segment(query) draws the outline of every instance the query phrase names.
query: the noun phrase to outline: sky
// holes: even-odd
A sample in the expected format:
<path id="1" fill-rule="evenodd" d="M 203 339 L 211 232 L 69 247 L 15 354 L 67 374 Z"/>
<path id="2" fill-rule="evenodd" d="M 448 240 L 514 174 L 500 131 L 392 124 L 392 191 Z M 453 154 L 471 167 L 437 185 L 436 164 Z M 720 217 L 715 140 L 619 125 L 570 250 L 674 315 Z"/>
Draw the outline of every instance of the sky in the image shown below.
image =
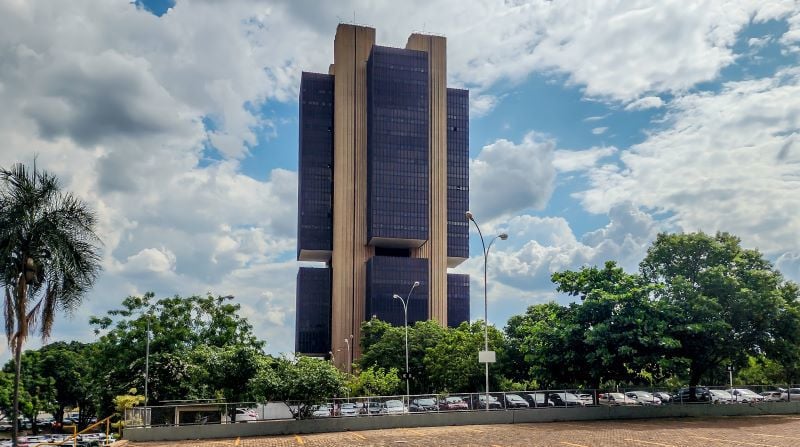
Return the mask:
<path id="1" fill-rule="evenodd" d="M 534 303 L 570 301 L 554 291 L 550 274 L 614 260 L 633 273 L 658 232 L 728 231 L 740 237 L 744 247 L 759 249 L 789 280 L 800 281 L 800 6 L 799 0 L 674 1 L 410 0 L 402 2 L 273 0 L 86 1 L 0 0 L 0 166 L 33 162 L 60 177 L 64 188 L 77 194 L 97 212 L 104 270 L 77 312 L 57 318 L 51 340 L 95 340 L 88 318 L 118 307 L 124 297 L 152 291 L 160 297 L 198 294 L 233 295 L 271 354 L 293 352 L 296 263 L 298 92 L 301 71 L 326 72 L 333 58 L 333 37 L 339 21 L 375 27 L 379 45 L 402 46 L 412 32 L 434 33 L 448 37 L 448 86 L 470 89 L 470 208 L 485 235 L 507 231 L 510 237 L 493 245 L 488 267 L 488 321 L 499 326 Z M 483 316 L 482 256 L 478 236 L 473 229 L 470 258 L 455 271 L 471 274 L 472 319 Z M 0 358 L 8 358 L 6 343 L 1 343 Z"/>

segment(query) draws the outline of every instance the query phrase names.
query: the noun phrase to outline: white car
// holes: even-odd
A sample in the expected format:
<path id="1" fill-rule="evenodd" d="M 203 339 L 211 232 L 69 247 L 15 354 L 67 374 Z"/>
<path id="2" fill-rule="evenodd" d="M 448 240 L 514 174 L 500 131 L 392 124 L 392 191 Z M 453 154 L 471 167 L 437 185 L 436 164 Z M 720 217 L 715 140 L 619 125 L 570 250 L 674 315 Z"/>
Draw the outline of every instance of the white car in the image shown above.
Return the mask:
<path id="1" fill-rule="evenodd" d="M 599 395 L 599 403 L 604 405 L 619 406 L 624 406 L 637 405 L 638 403 L 633 399 L 626 396 L 622 393 L 617 393 L 613 392 Z"/>
<path id="2" fill-rule="evenodd" d="M 789 389 L 784 391 L 781 396 L 781 400 L 788 401 L 800 401 L 800 388 L 791 388 Z"/>
<path id="3" fill-rule="evenodd" d="M 715 404 L 729 404 L 734 402 L 735 400 L 734 396 L 730 393 L 724 390 L 709 389 L 711 396 L 711 402 Z"/>
<path id="4" fill-rule="evenodd" d="M 246 408 L 236 408 L 235 422 L 252 422 L 258 420 L 258 415 L 256 411 L 252 409 Z"/>
<path id="5" fill-rule="evenodd" d="M 625 393 L 626 397 L 627 397 L 633 400 L 638 404 L 648 406 L 661 405 L 662 403 L 660 399 L 651 393 L 646 391 L 630 391 Z"/>
<path id="6" fill-rule="evenodd" d="M 726 390 L 734 397 L 735 402 L 748 403 L 755 403 L 759 402 L 764 401 L 765 397 L 754 392 L 754 391 L 748 389 L 734 388 Z"/>
<path id="7" fill-rule="evenodd" d="M 401 400 L 389 400 L 385 402 L 384 407 L 382 412 L 386 414 L 403 414 L 409 412 Z"/>
<path id="8" fill-rule="evenodd" d="M 342 403 L 340 409 L 340 415 L 345 417 L 356 416 L 358 415 L 358 409 L 355 403 Z"/>
<path id="9" fill-rule="evenodd" d="M 330 408 L 326 405 L 315 405 L 312 413 L 312 417 L 317 418 L 322 418 L 329 417 L 331 416 L 331 412 Z"/>

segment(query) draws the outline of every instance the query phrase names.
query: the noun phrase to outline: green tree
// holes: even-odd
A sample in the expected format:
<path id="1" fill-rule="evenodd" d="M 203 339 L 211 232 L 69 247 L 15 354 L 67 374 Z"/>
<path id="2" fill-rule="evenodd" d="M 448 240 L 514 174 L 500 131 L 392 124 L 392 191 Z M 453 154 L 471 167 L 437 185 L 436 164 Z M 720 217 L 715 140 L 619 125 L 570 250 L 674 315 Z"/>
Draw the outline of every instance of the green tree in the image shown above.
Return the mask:
<path id="1" fill-rule="evenodd" d="M 15 364 L 13 419 L 19 415 L 19 395 L 23 344 L 31 332 L 38 328 L 44 340 L 50 335 L 57 310 L 71 311 L 79 305 L 85 292 L 92 286 L 100 269 L 99 240 L 95 233 L 95 216 L 85 204 L 73 195 L 62 191 L 56 177 L 44 171 L 28 169 L 19 163 L 10 169 L 0 169 L 0 284 L 5 292 L 5 312 L 6 334 Z M 17 445 L 18 430 L 14 423 L 12 442 Z"/>
<path id="2" fill-rule="evenodd" d="M 641 273 L 646 280 L 659 286 L 654 295 L 661 303 L 669 323 L 669 335 L 681 343 L 675 354 L 688 360 L 688 376 L 690 387 L 696 386 L 704 378 L 730 364 L 739 369 L 748 366 L 749 357 L 765 353 L 768 357 L 796 355 L 800 334 L 798 327 L 798 295 L 796 286 L 787 282 L 758 251 L 742 248 L 738 238 L 725 232 L 710 236 L 703 233 L 684 234 L 659 234 L 640 266 Z"/>
<path id="3" fill-rule="evenodd" d="M 21 359 L 20 400 L 20 413 L 33 422 L 40 411 L 54 411 L 55 403 L 54 380 L 47 375 L 40 351 L 36 350 L 28 350 L 23 353 Z M 13 376 L 15 369 L 14 361 L 9 361 L 3 368 L 4 372 Z M 39 431 L 34 426 L 34 432 Z"/>
<path id="4" fill-rule="evenodd" d="M 478 352 L 484 350 L 484 325 L 481 320 L 471 324 L 464 322 L 457 328 L 447 328 L 431 347 L 427 348 L 423 359 L 427 376 L 426 381 L 429 385 L 429 390 L 435 392 L 472 392 L 485 390 L 485 365 L 478 362 Z M 488 332 L 490 349 L 496 350 L 498 362 L 489 366 L 490 376 L 490 389 L 497 390 L 503 378 L 504 364 L 507 358 L 503 334 L 491 325 Z"/>
<path id="5" fill-rule="evenodd" d="M 359 367 L 362 371 L 372 366 L 380 367 L 388 370 L 394 368 L 401 372 L 405 371 L 405 328 L 392 326 L 388 323 L 373 318 L 369 321 L 362 323 L 362 355 L 358 362 Z M 433 386 L 429 379 L 430 375 L 426 369 L 425 356 L 428 349 L 434 347 L 442 338 L 447 330 L 434 321 L 419 321 L 409 326 L 408 336 L 409 358 L 409 367 L 412 373 L 411 391 L 415 393 L 426 393 L 434 391 Z"/>
<path id="6" fill-rule="evenodd" d="M 102 335 L 97 342 L 98 398 L 104 414 L 113 410 L 112 399 L 132 388 L 145 390 L 144 378 L 148 321 L 150 326 L 150 358 L 147 403 L 152 404 L 171 399 L 212 398 L 221 395 L 242 395 L 229 383 L 219 382 L 222 372 L 202 371 L 202 365 L 192 362 L 206 362 L 210 365 L 218 365 L 239 355 L 249 356 L 253 351 L 261 352 L 264 342 L 257 339 L 249 322 L 239 315 L 240 306 L 232 302 L 233 297 L 196 296 L 156 299 L 153 293 L 124 298 L 121 308 L 110 311 L 105 317 L 91 317 L 90 322 L 95 328 L 95 332 Z M 226 372 L 236 373 L 228 363 Z M 213 382 L 201 381 L 199 377 L 205 377 Z M 249 372 L 252 368 L 242 365 Z"/>
<path id="7" fill-rule="evenodd" d="M 296 417 L 309 417 L 313 405 L 322 403 L 333 397 L 343 397 L 347 392 L 347 381 L 345 375 L 333 366 L 330 362 L 311 357 L 301 356 L 293 360 L 265 356 L 259 362 L 259 366 L 253 377 L 249 380 L 248 387 L 254 400 L 262 401 L 273 400 L 280 400 L 290 402 L 297 408 Z"/>
<path id="8" fill-rule="evenodd" d="M 93 344 L 87 344 L 74 341 L 70 342 L 55 342 L 45 346 L 40 349 L 42 369 L 44 376 L 52 379 L 55 401 L 54 417 L 59 424 L 63 423 L 63 414 L 65 407 L 79 408 L 78 427 L 84 427 L 91 416 L 102 416 L 95 414 L 95 387 L 93 381 L 95 352 Z"/>
<path id="9" fill-rule="evenodd" d="M 402 392 L 403 383 L 399 376 L 399 372 L 395 367 L 388 370 L 378 367 L 372 366 L 360 372 L 352 377 L 348 385 L 352 396 L 381 396 L 394 395 Z"/>
<path id="10" fill-rule="evenodd" d="M 644 281 L 640 276 L 626 273 L 613 262 L 608 261 L 602 270 L 596 267 L 585 267 L 577 271 L 568 271 L 552 274 L 552 281 L 557 284 L 557 290 L 580 298 L 580 303 L 571 303 L 572 327 L 577 330 L 584 362 L 577 363 L 588 375 L 588 386 L 598 389 L 601 383 L 612 381 L 627 383 L 639 383 L 645 380 L 660 382 L 673 373 L 677 363 L 673 359 L 673 353 L 681 344 L 669 335 L 667 320 L 658 302 L 651 301 L 650 297 L 658 291 L 657 287 Z"/>

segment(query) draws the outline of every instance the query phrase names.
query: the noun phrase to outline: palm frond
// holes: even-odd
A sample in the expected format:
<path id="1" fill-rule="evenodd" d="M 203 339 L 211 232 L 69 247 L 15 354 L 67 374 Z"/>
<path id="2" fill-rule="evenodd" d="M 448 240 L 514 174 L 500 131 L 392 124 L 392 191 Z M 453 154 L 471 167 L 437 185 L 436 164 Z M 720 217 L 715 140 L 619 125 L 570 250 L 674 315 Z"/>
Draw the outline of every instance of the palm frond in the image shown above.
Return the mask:
<path id="1" fill-rule="evenodd" d="M 5 287 L 5 302 L 4 309 L 5 325 L 5 329 L 7 340 L 10 346 L 12 346 L 12 337 L 14 330 L 14 326 L 15 318 L 14 309 L 15 309 L 13 296 L 9 287 Z"/>
<path id="2" fill-rule="evenodd" d="M 41 333 L 43 340 L 47 340 L 50 337 L 55 315 L 57 301 L 56 298 L 56 290 L 49 287 L 44 298 L 44 305 L 42 309 L 41 322 Z"/>

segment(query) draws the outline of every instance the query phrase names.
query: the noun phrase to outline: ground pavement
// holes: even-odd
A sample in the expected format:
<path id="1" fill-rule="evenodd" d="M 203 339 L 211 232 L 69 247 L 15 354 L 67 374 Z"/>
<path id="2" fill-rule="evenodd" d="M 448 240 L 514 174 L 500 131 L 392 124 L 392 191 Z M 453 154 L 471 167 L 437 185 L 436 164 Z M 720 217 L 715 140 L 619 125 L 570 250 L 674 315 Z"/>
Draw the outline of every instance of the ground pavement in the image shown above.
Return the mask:
<path id="1" fill-rule="evenodd" d="M 561 422 L 505 425 L 486 425 L 406 428 L 334 433 L 211 440 L 127 443 L 127 447 L 285 447 L 292 446 L 315 447 L 340 446 L 354 447 L 369 446 L 408 446 L 431 447 L 447 446 L 504 447 L 520 446 L 589 447 L 720 447 L 724 446 L 745 447 L 800 447 L 800 416 L 759 416 L 698 419 L 689 418 L 622 421 Z"/>

